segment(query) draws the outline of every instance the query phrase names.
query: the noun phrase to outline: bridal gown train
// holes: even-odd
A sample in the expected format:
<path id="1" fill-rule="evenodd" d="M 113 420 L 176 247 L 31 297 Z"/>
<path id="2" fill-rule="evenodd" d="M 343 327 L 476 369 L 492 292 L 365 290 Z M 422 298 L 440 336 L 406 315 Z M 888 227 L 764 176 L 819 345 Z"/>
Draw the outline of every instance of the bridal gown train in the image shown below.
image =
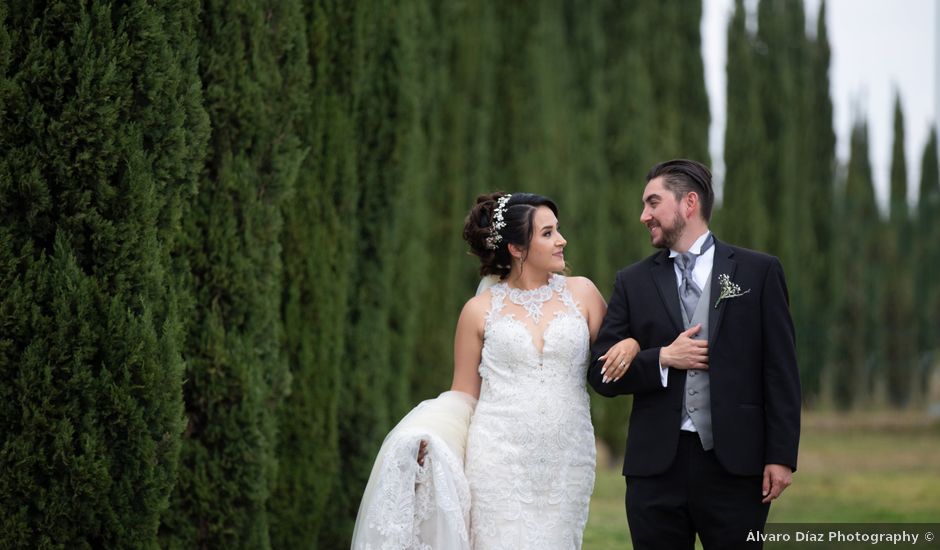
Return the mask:
<path id="1" fill-rule="evenodd" d="M 510 288 L 504 282 L 491 287 L 491 307 L 486 319 L 480 371 L 482 382 L 479 400 L 470 422 L 464 470 L 471 490 L 471 546 L 476 550 L 565 549 L 580 548 L 594 482 L 595 462 L 594 436 L 585 384 L 589 356 L 589 328 L 567 288 L 565 276 L 554 275 L 547 286 L 527 291 Z"/>

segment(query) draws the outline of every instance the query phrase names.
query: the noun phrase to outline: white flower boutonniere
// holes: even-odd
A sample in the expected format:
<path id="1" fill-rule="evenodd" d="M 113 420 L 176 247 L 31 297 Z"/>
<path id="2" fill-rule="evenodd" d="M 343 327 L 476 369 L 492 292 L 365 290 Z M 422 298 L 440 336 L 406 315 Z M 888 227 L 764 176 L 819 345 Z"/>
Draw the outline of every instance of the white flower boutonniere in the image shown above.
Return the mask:
<path id="1" fill-rule="evenodd" d="M 728 274 L 719 274 L 720 294 L 715 304 L 716 309 L 722 300 L 739 297 L 744 295 L 750 292 L 750 288 L 744 291 L 741 290 L 740 286 L 732 282 Z"/>

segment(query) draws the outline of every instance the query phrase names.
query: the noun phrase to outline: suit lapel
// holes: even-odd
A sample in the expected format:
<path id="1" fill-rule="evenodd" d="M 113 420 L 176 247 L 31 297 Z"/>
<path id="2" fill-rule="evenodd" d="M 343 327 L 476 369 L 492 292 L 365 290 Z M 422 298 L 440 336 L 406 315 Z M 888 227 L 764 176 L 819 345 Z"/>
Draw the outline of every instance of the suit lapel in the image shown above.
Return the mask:
<path id="1" fill-rule="evenodd" d="M 733 280 L 736 266 L 736 262 L 732 260 L 734 254 L 733 250 L 716 239 L 715 242 L 715 252 L 711 277 L 711 293 L 709 309 L 709 348 L 712 348 L 719 330 L 727 300 L 722 300 L 719 304 L 717 308 L 713 305 L 717 302 L 720 295 L 719 275 L 726 274 Z"/>
<path id="2" fill-rule="evenodd" d="M 666 307 L 666 310 L 670 319 L 679 333 L 683 330 L 678 292 L 678 287 L 673 262 L 669 257 L 669 250 L 664 250 L 655 260 L 655 264 L 651 271 L 661 298 Z"/>

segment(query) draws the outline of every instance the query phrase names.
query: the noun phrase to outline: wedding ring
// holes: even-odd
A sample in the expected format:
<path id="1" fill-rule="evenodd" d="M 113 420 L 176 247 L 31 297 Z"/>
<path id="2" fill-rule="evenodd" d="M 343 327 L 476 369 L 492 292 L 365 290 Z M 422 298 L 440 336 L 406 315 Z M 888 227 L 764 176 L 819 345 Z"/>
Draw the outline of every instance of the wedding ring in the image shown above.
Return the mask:
<path id="1" fill-rule="evenodd" d="M 625 361 L 621 361 L 619 365 L 622 368 L 626 366 L 626 365 Z"/>

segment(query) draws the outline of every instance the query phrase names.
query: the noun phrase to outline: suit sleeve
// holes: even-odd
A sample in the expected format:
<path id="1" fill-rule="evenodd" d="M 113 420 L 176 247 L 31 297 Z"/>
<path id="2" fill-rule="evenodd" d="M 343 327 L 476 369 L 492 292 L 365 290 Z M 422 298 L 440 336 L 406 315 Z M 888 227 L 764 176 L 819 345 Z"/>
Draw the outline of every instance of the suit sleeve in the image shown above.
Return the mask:
<path id="1" fill-rule="evenodd" d="M 626 274 L 620 271 L 616 278 L 613 291 L 606 315 L 591 350 L 591 363 L 588 369 L 588 382 L 600 394 L 607 397 L 653 391 L 664 391 L 659 364 L 659 347 L 641 350 L 623 377 L 615 382 L 603 383 L 601 369 L 603 362 L 599 360 L 613 345 L 624 339 L 636 336 L 631 332 L 630 319 L 630 306 L 626 291 Z"/>
<path id="2" fill-rule="evenodd" d="M 796 471 L 800 429 L 801 401 L 801 389 L 795 349 L 795 332 L 789 309 L 788 294 L 783 270 L 779 260 L 775 259 L 768 270 L 763 290 L 762 301 L 763 350 L 765 411 L 765 464 L 786 464 Z"/>

